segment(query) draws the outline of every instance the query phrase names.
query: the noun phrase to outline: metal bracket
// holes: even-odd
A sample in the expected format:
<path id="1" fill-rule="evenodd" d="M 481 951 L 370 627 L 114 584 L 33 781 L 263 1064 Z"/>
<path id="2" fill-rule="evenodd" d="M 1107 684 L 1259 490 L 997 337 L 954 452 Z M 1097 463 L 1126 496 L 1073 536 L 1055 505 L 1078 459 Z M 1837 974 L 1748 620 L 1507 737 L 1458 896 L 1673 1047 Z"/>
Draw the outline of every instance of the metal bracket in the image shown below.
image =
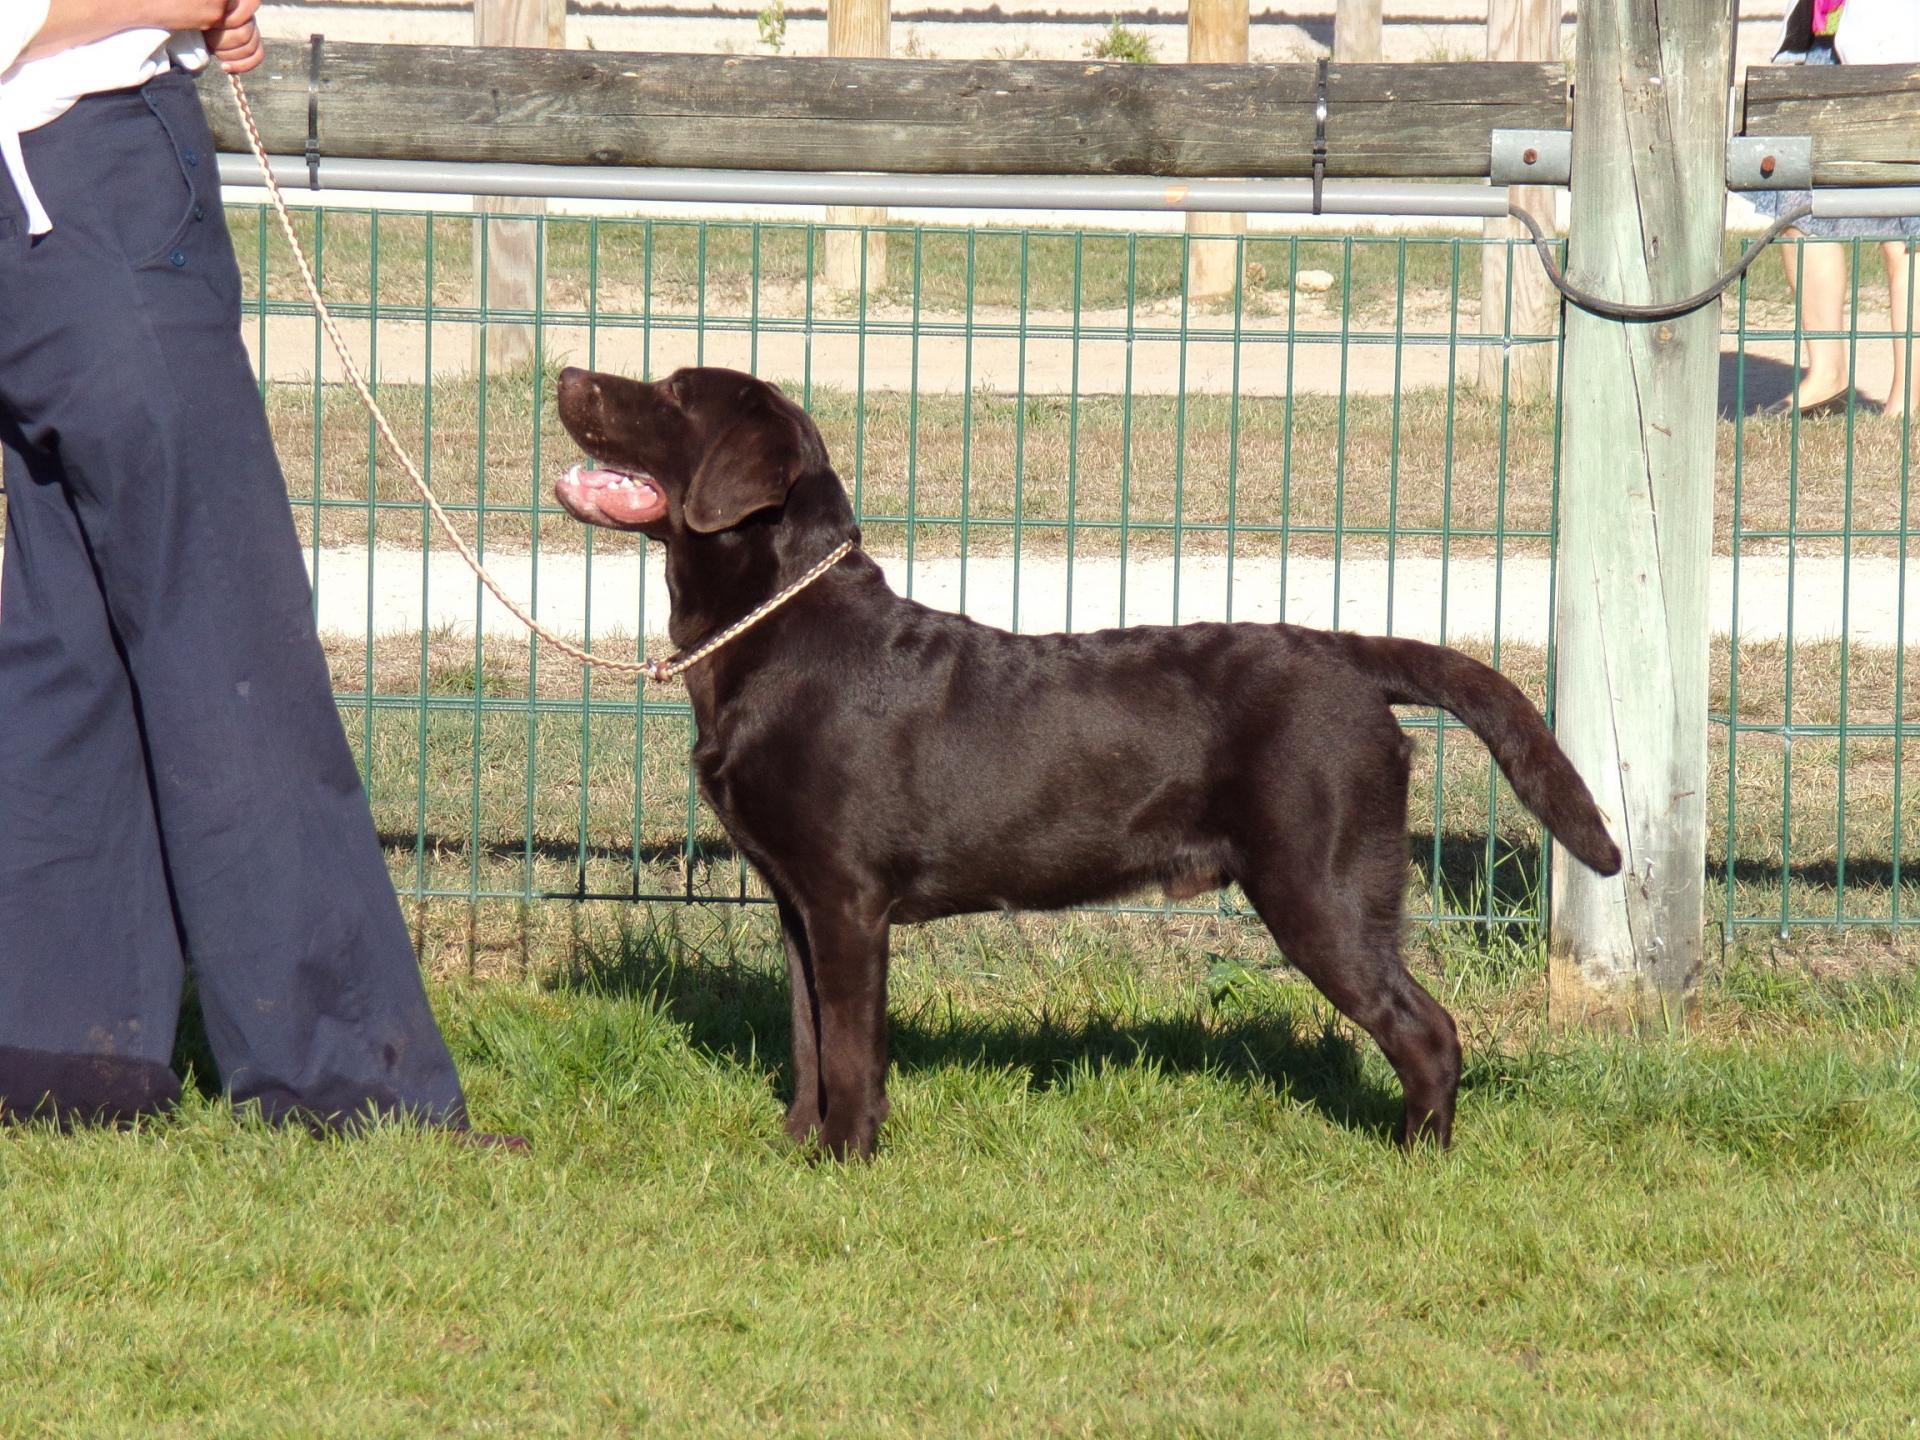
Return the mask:
<path id="1" fill-rule="evenodd" d="M 1726 159 L 1726 184 L 1730 190 L 1809 190 L 1812 185 L 1812 138 L 1808 136 L 1735 136 L 1729 140 Z"/>
<path id="2" fill-rule="evenodd" d="M 1490 180 L 1493 185 L 1568 185 L 1571 172 L 1571 132 L 1567 130 L 1494 129 L 1490 132 L 1491 146 Z"/>
<path id="3" fill-rule="evenodd" d="M 308 128 L 305 156 L 307 166 L 310 191 L 320 190 L 319 167 L 321 156 L 318 132 L 319 89 L 324 38 L 321 33 L 313 33 L 310 37 L 307 120 Z"/>
<path id="4" fill-rule="evenodd" d="M 1322 57 L 1318 60 L 1316 74 L 1315 130 L 1311 155 L 1312 169 L 1312 214 L 1319 217 L 1323 212 L 1323 194 L 1327 156 L 1326 127 L 1328 116 L 1327 94 L 1328 82 L 1328 59 Z"/>

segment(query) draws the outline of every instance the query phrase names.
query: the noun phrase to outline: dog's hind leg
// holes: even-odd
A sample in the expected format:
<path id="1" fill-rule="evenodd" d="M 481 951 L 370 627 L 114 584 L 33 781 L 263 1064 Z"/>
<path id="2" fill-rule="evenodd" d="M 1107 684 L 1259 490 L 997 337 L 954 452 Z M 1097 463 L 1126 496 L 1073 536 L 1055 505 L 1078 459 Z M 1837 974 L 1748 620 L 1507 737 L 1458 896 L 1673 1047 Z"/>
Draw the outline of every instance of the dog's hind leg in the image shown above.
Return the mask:
<path id="1" fill-rule="evenodd" d="M 1450 1142 L 1461 1064 L 1457 1033 L 1450 1015 L 1408 972 L 1399 953 L 1400 868 L 1387 877 L 1384 867 L 1368 866 L 1375 874 L 1372 893 L 1356 902 L 1349 893 L 1330 904 L 1326 893 L 1265 877 L 1245 877 L 1242 884 L 1288 960 L 1311 980 L 1335 1007 L 1374 1039 L 1401 1080 L 1405 1099 L 1399 1139 L 1402 1146 L 1429 1139 L 1444 1147 Z"/>
<path id="2" fill-rule="evenodd" d="M 1234 873 L 1285 955 L 1342 1013 L 1374 1038 L 1402 1081 L 1405 1100 L 1400 1139 L 1404 1146 L 1423 1139 L 1449 1143 L 1461 1066 L 1460 1047 L 1452 1018 L 1407 971 L 1401 955 L 1401 910 L 1408 862 L 1405 824 L 1410 745 L 1384 711 L 1373 726 L 1350 722 L 1315 768 L 1278 767 L 1266 777 L 1237 825 L 1238 850 L 1249 859 Z"/>
<path id="3" fill-rule="evenodd" d="M 774 890 L 787 962 L 791 996 L 791 1060 L 793 1098 L 784 1123 L 785 1132 L 794 1140 L 804 1142 L 819 1129 L 824 1108 L 818 1036 L 819 999 L 806 929 L 799 911 L 786 896 Z"/>

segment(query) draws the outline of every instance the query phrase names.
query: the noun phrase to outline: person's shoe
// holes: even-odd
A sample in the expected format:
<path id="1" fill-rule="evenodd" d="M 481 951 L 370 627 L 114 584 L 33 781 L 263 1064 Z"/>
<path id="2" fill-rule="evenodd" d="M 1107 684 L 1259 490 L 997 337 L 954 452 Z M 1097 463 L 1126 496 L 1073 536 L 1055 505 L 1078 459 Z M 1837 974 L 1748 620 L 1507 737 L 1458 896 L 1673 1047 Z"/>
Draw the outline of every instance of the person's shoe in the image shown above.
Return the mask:
<path id="1" fill-rule="evenodd" d="M 1824 399 L 1796 407 L 1794 399 L 1791 395 L 1763 408 L 1759 413 L 1764 418 L 1781 418 L 1793 415 L 1796 411 L 1802 420 L 1822 419 L 1843 416 L 1857 399 L 1850 390 L 1844 389 Z"/>

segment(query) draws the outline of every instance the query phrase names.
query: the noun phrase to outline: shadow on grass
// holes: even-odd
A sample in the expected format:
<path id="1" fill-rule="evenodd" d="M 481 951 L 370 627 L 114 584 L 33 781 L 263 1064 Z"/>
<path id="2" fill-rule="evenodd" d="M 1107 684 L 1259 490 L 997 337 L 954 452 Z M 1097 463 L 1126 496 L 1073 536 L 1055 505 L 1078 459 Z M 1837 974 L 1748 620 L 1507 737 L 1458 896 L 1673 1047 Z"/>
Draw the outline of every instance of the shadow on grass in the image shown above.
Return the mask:
<path id="1" fill-rule="evenodd" d="M 203 1014 L 190 979 L 185 988 L 171 1063 L 175 1073 L 181 1077 L 184 1090 L 194 1090 L 207 1099 L 217 1099 L 224 1093 L 206 1032 Z"/>
<path id="2" fill-rule="evenodd" d="M 935 995 L 911 1011 L 891 1013 L 890 1056 L 893 1065 L 910 1072 L 962 1067 L 1021 1073 L 1035 1093 L 1066 1087 L 1082 1075 L 1109 1067 L 1152 1064 L 1165 1071 L 1223 1076 L 1304 1101 L 1341 1126 L 1387 1139 L 1400 1123 L 1401 1100 L 1397 1087 L 1382 1086 L 1365 1073 L 1358 1045 L 1326 1017 L 1316 1019 L 1260 1010 L 1232 997 L 1182 1013 L 1146 1016 L 1097 1011 L 1064 1017 L 1044 1011 L 995 1015 L 963 1010 Z M 554 990 L 645 998 L 685 1028 L 693 1047 L 773 1077 L 783 1097 L 792 1095 L 789 994 L 775 944 L 754 944 L 751 958 L 723 945 L 717 955 L 686 941 L 671 922 L 632 929 L 607 946 L 583 946 L 574 968 L 549 982 Z"/>
<path id="3" fill-rule="evenodd" d="M 1843 864 L 1847 886 L 1891 890 L 1897 881 L 1904 888 L 1920 880 L 1920 869 L 1910 863 L 1903 863 L 1897 874 L 1892 859 L 1882 856 L 1856 856 L 1838 860 L 1831 858 L 1782 865 L 1776 861 L 1735 860 L 1731 868 L 1732 879 L 1740 885 L 1775 889 L 1791 883 L 1829 892 L 1838 891 Z M 1730 869 L 1723 860 L 1709 860 L 1706 872 L 1710 884 L 1724 885 Z"/>
<path id="4" fill-rule="evenodd" d="M 526 857 L 555 864 L 636 862 L 641 868 L 678 864 L 687 854 L 684 838 L 665 843 L 653 842 L 615 846 L 539 836 L 531 840 L 481 840 L 477 848 L 483 860 L 512 862 Z M 411 855 L 418 843 L 428 854 L 458 856 L 466 854 L 473 842 L 471 836 L 431 831 L 423 833 L 381 830 L 378 837 L 384 850 Z M 704 842 L 695 851 L 703 862 L 732 863 L 739 857 L 729 844 Z"/>
<path id="5" fill-rule="evenodd" d="M 1791 364 L 1749 352 L 1743 356 L 1737 353 L 1724 353 L 1720 356 L 1717 393 L 1718 419 L 1728 421 L 1756 416 L 1769 406 L 1786 399 L 1791 395 L 1796 371 Z"/>
<path id="6" fill-rule="evenodd" d="M 1429 913 L 1471 925 L 1477 937 L 1524 941 L 1537 933 L 1544 862 L 1538 841 L 1449 833 L 1436 838 L 1430 831 L 1414 830 L 1408 836 L 1410 861 L 1418 877 L 1414 887 L 1429 897 L 1427 905 L 1413 897 L 1408 905 L 1416 921 Z M 1710 887 L 1722 890 L 1729 881 L 1755 892 L 1800 886 L 1813 895 L 1796 901 L 1795 919 L 1826 919 L 1832 907 L 1816 901 L 1839 891 L 1842 864 L 1847 887 L 1886 892 L 1920 881 L 1920 868 L 1904 864 L 1897 876 L 1890 857 L 1865 854 L 1785 864 L 1775 859 L 1709 859 L 1706 873 Z M 649 899 L 663 872 L 685 871 L 688 857 L 683 840 L 614 846 L 540 838 L 531 842 L 481 842 L 480 853 L 488 863 L 510 863 L 528 858 L 547 864 L 622 867 L 641 878 L 641 895 L 535 890 L 534 900 Z M 725 839 L 701 843 L 694 852 L 694 904 L 737 904 L 734 878 L 742 857 Z M 424 838 L 428 853 L 443 857 L 464 855 L 471 841 L 465 836 L 429 832 Z M 391 852 L 413 854 L 415 834 L 382 833 L 381 842 Z M 765 905 L 765 896 L 752 894 L 746 903 Z M 1214 914 L 1212 905 L 1187 906 Z"/>
<path id="7" fill-rule="evenodd" d="M 1438 913 L 1451 917 L 1478 917 L 1475 927 L 1479 933 L 1517 940 L 1530 936 L 1538 923 L 1544 863 L 1539 844 L 1531 839 L 1517 843 L 1507 838 L 1445 834 L 1437 838 L 1429 831 L 1413 830 L 1408 837 L 1410 861 L 1418 877 L 1418 888 L 1437 898 Z M 537 839 L 530 843 L 481 842 L 480 852 L 488 861 L 509 862 L 527 857 L 558 864 L 624 865 L 640 884 L 653 885 L 658 871 L 685 867 L 688 857 L 683 840 L 621 847 Z M 727 840 L 700 843 L 692 853 L 695 870 L 704 875 L 735 873 L 743 858 Z M 459 856 L 469 843 L 467 837 L 429 833 L 424 840 L 431 854 Z M 1850 880 L 1890 870 L 1883 862 L 1848 862 Z M 416 837 L 382 834 L 383 846 L 411 853 Z M 736 904 L 733 895 L 710 895 L 697 888 L 691 903 Z M 1185 908 L 1199 913 L 1217 914 L 1215 905 L 1203 901 Z M 771 903 L 763 894 L 753 894 L 748 901 L 759 906 Z M 568 899 L 570 895 L 536 893 L 535 899 Z M 1235 913 L 1250 915 L 1251 911 L 1241 903 Z M 589 899 L 628 897 L 589 894 Z"/>
<path id="8" fill-rule="evenodd" d="M 1448 834 L 1439 837 L 1437 873 L 1433 833 L 1417 830 L 1409 833 L 1410 856 L 1424 887 L 1431 888 L 1435 874 L 1450 908 L 1464 913 L 1471 897 L 1474 914 L 1491 914 L 1497 921 L 1531 911 L 1537 895 L 1541 859 L 1538 845 L 1530 840 L 1517 844 L 1507 839 Z M 509 863 L 526 858 L 553 864 L 622 865 L 638 875 L 679 867 L 688 860 L 684 839 L 619 846 L 541 838 L 528 842 L 480 841 L 479 852 L 485 861 Z M 693 851 L 696 868 L 733 871 L 741 861 L 740 853 L 726 840 L 703 841 Z M 468 836 L 428 832 L 422 843 L 429 854 L 458 859 L 472 843 Z M 413 833 L 381 832 L 380 839 L 386 851 L 412 855 L 418 838 Z"/>
<path id="9" fill-rule="evenodd" d="M 1184 1014 L 1138 1017 L 1103 1014 L 999 1016 L 965 1013 L 932 1000 L 913 1013 L 895 1017 L 891 1046 L 894 1064 L 909 1069 L 973 1066 L 1024 1072 L 1033 1090 L 1053 1089 L 1088 1069 L 1151 1062 L 1173 1071 L 1225 1075 L 1299 1098 L 1348 1127 L 1388 1136 L 1400 1121 L 1399 1092 L 1366 1079 L 1356 1043 L 1328 1021 L 1257 1012 L 1231 997 L 1218 1006 Z M 730 951 L 716 958 L 681 939 L 671 923 L 632 930 L 610 948 L 579 940 L 571 969 L 557 977 L 556 988 L 653 997 L 688 1031 L 695 1046 L 774 1073 L 790 1094 L 788 997 L 776 950 L 769 947 L 747 964 Z M 1441 891 L 1451 909 L 1465 910 L 1467 899 L 1492 892 L 1493 931 L 1524 937 L 1539 858 L 1535 846 L 1497 847 L 1490 871 L 1483 840 L 1446 835 L 1439 844 Z M 175 1041 L 173 1068 L 205 1097 L 217 1098 L 222 1090 L 197 1000 L 189 984 Z M 673 865 L 684 855 L 678 846 L 647 846 L 640 853 L 644 865 Z M 1423 877 L 1429 876 L 1434 848 L 1431 835 L 1410 837 Z M 578 856 L 578 846 L 541 841 L 534 853 L 561 862 Z M 725 866 L 738 857 L 721 843 L 700 849 L 702 862 Z M 487 846 L 489 855 L 519 856 L 524 846 Z M 624 859 L 629 852 L 594 848 L 593 857 Z M 452 842 L 429 836 L 436 848 Z"/>
<path id="10" fill-rule="evenodd" d="M 1540 846 L 1532 840 L 1518 843 L 1499 837 L 1440 835 L 1416 832 L 1409 835 L 1410 856 L 1420 884 L 1441 914 L 1478 916 L 1476 930 L 1516 940 L 1531 935 L 1537 924 L 1544 870 Z"/>

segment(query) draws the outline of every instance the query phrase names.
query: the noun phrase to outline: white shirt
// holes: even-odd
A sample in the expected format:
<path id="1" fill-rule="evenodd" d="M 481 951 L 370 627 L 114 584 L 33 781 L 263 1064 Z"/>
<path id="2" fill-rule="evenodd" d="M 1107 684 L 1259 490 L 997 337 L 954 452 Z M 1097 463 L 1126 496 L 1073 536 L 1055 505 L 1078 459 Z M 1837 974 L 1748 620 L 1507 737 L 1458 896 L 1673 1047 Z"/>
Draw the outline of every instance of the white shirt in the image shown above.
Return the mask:
<path id="1" fill-rule="evenodd" d="M 1913 0 L 1848 0 L 1835 39 L 1836 56 L 1845 64 L 1920 64 L 1920 4 Z"/>
<path id="2" fill-rule="evenodd" d="M 139 86 L 167 70 L 174 59 L 190 71 L 205 67 L 208 58 L 202 35 L 188 30 L 171 35 L 160 29 L 129 29 L 93 42 L 23 61 L 18 58 L 46 21 L 50 0 L 0 0 L 0 159 L 24 205 L 32 234 L 44 234 L 53 227 L 29 179 L 19 143 L 20 135 L 60 117 L 82 96 Z"/>
<path id="3" fill-rule="evenodd" d="M 1842 64 L 1920 64 L 1920 0 L 1847 0 L 1833 42 L 1836 57 Z M 1775 54 L 1787 52 L 1797 24 L 1805 26 L 1811 0 L 1796 0 L 1783 15 L 1781 32 Z"/>

